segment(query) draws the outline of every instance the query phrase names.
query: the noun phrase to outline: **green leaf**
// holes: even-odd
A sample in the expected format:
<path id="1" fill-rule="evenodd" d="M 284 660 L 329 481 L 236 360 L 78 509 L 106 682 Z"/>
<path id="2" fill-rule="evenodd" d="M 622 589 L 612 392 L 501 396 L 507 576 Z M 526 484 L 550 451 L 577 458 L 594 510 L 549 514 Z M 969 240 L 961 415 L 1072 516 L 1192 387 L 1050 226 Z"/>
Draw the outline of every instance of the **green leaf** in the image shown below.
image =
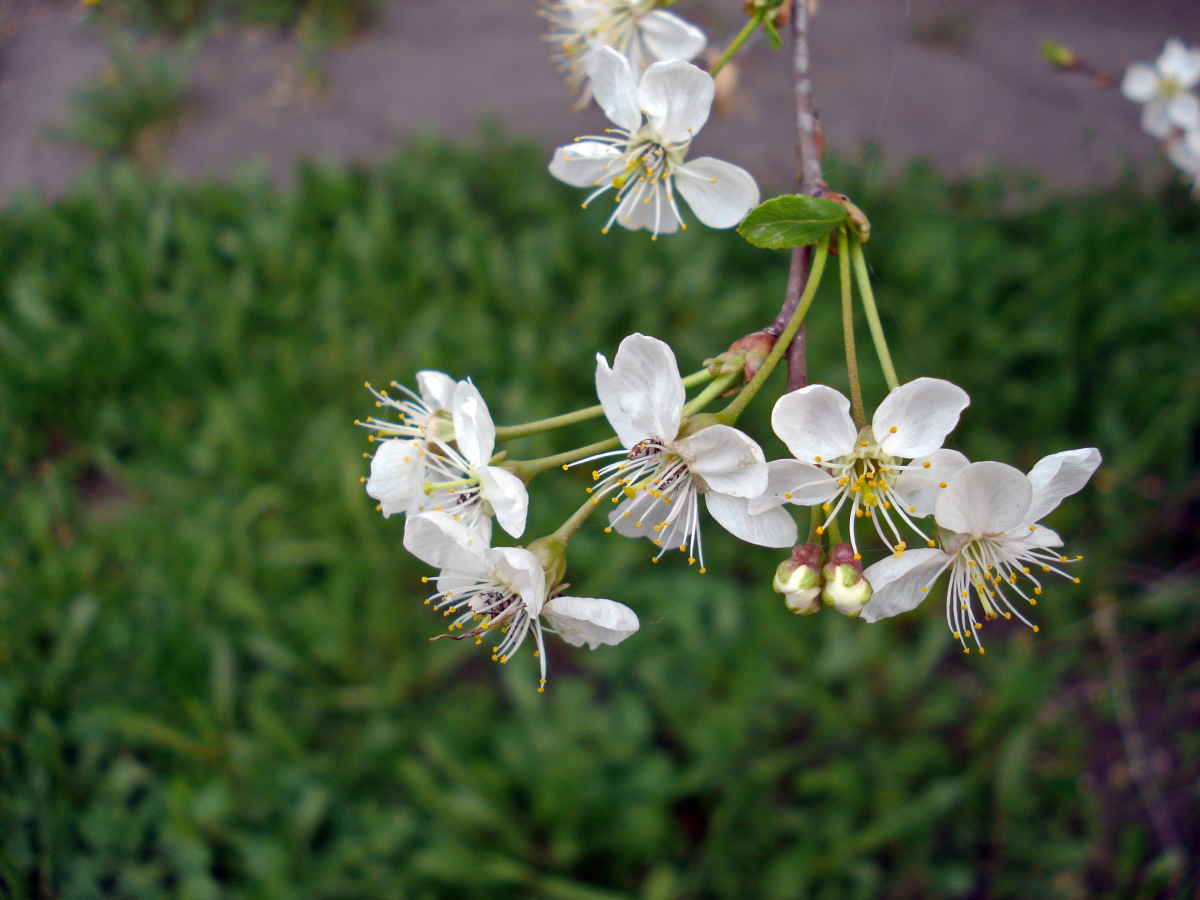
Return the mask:
<path id="1" fill-rule="evenodd" d="M 846 223 L 849 215 L 846 206 L 834 201 L 802 195 L 783 195 L 764 202 L 750 212 L 738 228 L 738 232 L 748 241 L 758 247 L 775 249 L 802 246 L 812 243 Z"/>
<path id="2" fill-rule="evenodd" d="M 764 18 L 762 25 L 763 29 L 767 36 L 772 50 L 777 51 L 781 49 L 783 45 L 783 41 L 774 23 L 768 18 Z"/>

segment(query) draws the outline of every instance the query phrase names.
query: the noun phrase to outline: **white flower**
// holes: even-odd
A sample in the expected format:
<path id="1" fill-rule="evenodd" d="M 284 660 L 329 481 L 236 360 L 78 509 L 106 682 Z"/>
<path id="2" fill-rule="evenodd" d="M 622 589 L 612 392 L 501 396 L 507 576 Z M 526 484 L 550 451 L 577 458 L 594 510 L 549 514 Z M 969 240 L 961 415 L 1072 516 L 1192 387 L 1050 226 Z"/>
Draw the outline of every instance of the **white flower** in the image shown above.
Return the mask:
<path id="1" fill-rule="evenodd" d="M 825 385 L 811 385 L 780 397 L 772 411 L 772 426 L 796 459 L 770 461 L 767 490 L 749 505 L 752 514 L 784 504 L 821 505 L 827 516 L 817 532 L 821 534 L 848 503 L 851 522 L 851 543 L 857 552 L 854 525 L 856 518 L 869 517 L 883 541 L 898 552 L 906 549 L 897 521 L 905 523 L 932 544 L 911 519 L 930 514 L 929 490 L 944 481 L 946 474 L 966 463 L 956 451 L 938 450 L 970 399 L 962 389 L 941 379 L 920 378 L 892 390 L 876 410 L 871 424 L 858 432 L 851 417 L 849 401 L 837 391 Z M 927 456 L 926 460 L 906 466 L 899 459 Z"/>
<path id="2" fill-rule="evenodd" d="M 980 627 L 970 595 L 979 601 L 985 619 L 1014 616 L 1030 625 L 1013 603 L 1018 598 L 1033 606 L 1043 589 L 1038 572 L 1069 576 L 1059 567 L 1082 557 L 1069 558 L 1054 549 L 1063 546 L 1060 536 L 1037 522 L 1084 486 L 1101 461 L 1099 450 L 1088 448 L 1057 453 L 1042 459 L 1027 476 L 1016 469 L 998 462 L 970 463 L 952 476 L 937 498 L 934 511 L 942 542 L 941 549 L 920 549 L 889 557 L 869 567 L 864 574 L 875 590 L 861 617 L 869 623 L 913 609 L 921 603 L 942 571 L 951 570 L 946 611 L 949 628 L 968 652 L 967 639 L 971 638 L 982 653 L 978 632 Z"/>
<path id="3" fill-rule="evenodd" d="M 616 191 L 616 207 L 602 231 L 607 232 L 614 221 L 631 230 L 648 229 L 655 235 L 673 232 L 683 225 L 675 195 L 676 187 L 701 222 L 717 229 L 737 225 L 759 201 L 759 190 L 751 174 L 736 166 L 710 157 L 684 162 L 691 140 L 707 121 L 714 94 L 712 77 L 684 60 L 651 64 L 638 83 L 627 59 L 609 46 L 588 55 L 596 101 L 616 127 L 602 136 L 581 139 L 556 151 L 548 169 L 553 176 L 573 186 L 595 188 L 583 205 L 612 189 Z"/>
<path id="4" fill-rule="evenodd" d="M 451 620 L 447 636 L 457 639 L 472 637 L 481 645 L 486 634 L 497 640 L 492 650 L 492 660 L 506 664 L 532 631 L 536 646 L 534 655 L 540 659 L 540 691 L 547 681 L 542 619 L 569 644 L 594 648 L 601 644 L 617 644 L 639 628 L 638 616 L 625 605 L 606 599 L 559 596 L 547 598 L 546 575 L 538 558 L 526 548 L 489 548 L 479 534 L 445 513 L 435 512 L 410 517 L 405 524 L 404 545 L 414 556 L 441 570 L 437 580 L 437 593 L 426 600 Z"/>
<path id="5" fill-rule="evenodd" d="M 1200 100 L 1189 90 L 1200 81 L 1200 51 L 1188 48 L 1176 38 L 1170 38 L 1153 67 L 1144 63 L 1136 63 L 1128 67 L 1122 82 L 1122 92 L 1129 100 L 1146 104 L 1142 115 L 1142 128 L 1151 135 L 1164 140 L 1171 136 L 1173 127 L 1185 131 L 1200 126 Z"/>
<path id="6" fill-rule="evenodd" d="M 546 5 L 543 13 L 553 28 L 548 38 L 555 46 L 555 55 L 566 69 L 568 83 L 580 92 L 580 105 L 586 104 L 593 90 L 587 76 L 587 57 L 598 48 L 609 45 L 628 59 L 635 73 L 640 74 L 652 61 L 691 60 L 703 50 L 707 41 L 702 31 L 675 15 L 657 8 L 657 0 L 561 0 Z"/>
<path id="7" fill-rule="evenodd" d="M 490 540 L 492 515 L 507 533 L 518 538 L 524 531 L 528 506 L 527 490 L 519 478 L 503 468 L 489 465 L 495 444 L 495 428 L 486 405 L 476 387 L 468 381 L 455 382 L 440 372 L 418 373 L 419 395 L 401 387 L 409 397 L 396 401 L 383 392 L 375 392 L 377 404 L 398 410 L 402 420 L 395 424 L 374 418 L 362 423 L 382 436 L 372 460 L 370 477 L 366 481 L 366 492 L 378 501 L 385 518 L 395 513 L 413 514 L 444 509 L 482 533 L 485 543 Z"/>
<path id="8" fill-rule="evenodd" d="M 700 572 L 705 571 L 700 534 L 698 495 L 704 495 L 708 511 L 727 531 L 747 542 L 773 548 L 794 545 L 797 526 L 783 510 L 771 510 L 761 515 L 749 515 L 748 499 L 762 493 L 768 474 L 761 447 L 743 433 L 727 425 L 715 424 L 690 434 L 681 434 L 685 391 L 673 352 L 664 342 L 636 333 L 623 339 L 611 368 L 603 355 L 597 354 L 596 388 L 605 414 L 626 449 L 590 459 L 619 455 L 623 458 L 592 473 L 598 485 L 591 489 L 595 502 L 610 491 L 619 491 L 619 504 L 610 515 L 610 528 L 625 536 L 648 537 L 661 549 L 656 559 L 672 547 L 689 554 L 689 563 L 700 562 Z"/>

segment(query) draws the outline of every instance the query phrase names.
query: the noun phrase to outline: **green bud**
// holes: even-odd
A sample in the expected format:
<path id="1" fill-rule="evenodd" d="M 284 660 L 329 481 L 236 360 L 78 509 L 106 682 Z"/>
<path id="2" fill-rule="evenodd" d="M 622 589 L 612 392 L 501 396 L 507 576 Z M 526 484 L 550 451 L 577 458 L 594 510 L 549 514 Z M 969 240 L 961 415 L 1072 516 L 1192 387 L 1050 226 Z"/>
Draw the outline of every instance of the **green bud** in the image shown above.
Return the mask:
<path id="1" fill-rule="evenodd" d="M 829 561 L 821 568 L 825 584 L 822 594 L 822 599 L 826 605 L 832 606 L 844 615 L 853 618 L 858 616 L 872 594 L 871 586 L 864 576 L 861 560 L 849 544 L 841 543 L 834 546 L 829 555 Z"/>
<path id="2" fill-rule="evenodd" d="M 811 543 L 797 545 L 790 557 L 779 564 L 774 577 L 772 586 L 775 592 L 782 594 L 788 608 L 797 615 L 810 615 L 819 611 L 822 588 L 821 566 L 822 552 L 818 545 Z"/>

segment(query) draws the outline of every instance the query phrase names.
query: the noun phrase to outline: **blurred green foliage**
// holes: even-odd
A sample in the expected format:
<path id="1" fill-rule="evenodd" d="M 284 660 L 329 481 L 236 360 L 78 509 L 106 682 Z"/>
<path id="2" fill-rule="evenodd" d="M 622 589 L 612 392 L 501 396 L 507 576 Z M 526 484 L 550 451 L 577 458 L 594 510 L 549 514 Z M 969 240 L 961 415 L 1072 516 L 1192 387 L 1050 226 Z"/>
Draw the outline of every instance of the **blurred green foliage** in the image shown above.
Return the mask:
<path id="1" fill-rule="evenodd" d="M 94 151 L 103 160 L 127 159 L 146 169 L 154 169 L 160 160 L 166 140 L 172 128 L 187 111 L 190 65 L 194 48 L 152 49 L 137 41 L 123 36 L 112 41 L 112 59 L 99 80 L 84 87 L 75 98 L 67 124 L 54 135 L 60 139 L 80 144 Z"/>
<path id="2" fill-rule="evenodd" d="M 382 0 L 94 0 L 101 13 L 116 15 L 131 25 L 177 33 L 181 33 L 223 22 L 235 21 L 244 24 L 259 24 L 321 30 L 337 37 L 345 36 L 372 24 L 382 7 Z"/>
<path id="3" fill-rule="evenodd" d="M 593 404 L 593 359 L 635 329 L 670 340 L 686 372 L 774 315 L 786 280 L 786 256 L 700 227 L 653 243 L 643 233 L 599 235 L 602 214 L 544 175 L 543 153 L 507 145 L 485 154 L 427 142 L 374 170 L 304 170 L 295 191 L 277 192 L 258 179 L 193 187 L 117 169 L 59 202 L 18 201 L 0 215 L 0 896 L 8 898 L 534 898 L 588 900 L 697 898 L 1186 897 L 1196 890 L 1200 614 L 1196 593 L 1200 274 L 1196 215 L 1183 196 L 1091 195 L 1051 201 L 1018 213 L 998 182 L 947 183 L 922 169 L 889 186 L 873 164 L 830 177 L 872 217 L 869 253 L 902 377 L 948 376 L 974 397 L 955 439 L 967 454 L 1029 467 L 1043 453 L 1096 444 L 1106 461 L 1091 485 L 1049 520 L 1086 559 L 1083 586 L 1056 583 L 1036 610 L 1041 635 L 1007 622 L 987 626 L 987 656 L 962 656 L 936 604 L 876 627 L 830 613 L 796 620 L 768 586 L 779 553 L 736 544 L 709 524 L 705 577 L 671 557 L 651 567 L 649 546 L 586 529 L 572 544 L 568 577 L 579 594 L 620 599 L 639 611 L 643 630 L 620 646 L 587 653 L 550 640 L 548 693 L 540 696 L 528 653 L 500 668 L 473 646 L 426 640 L 443 626 L 421 602 L 423 570 L 401 551 L 402 521 L 381 519 L 361 490 L 366 436 L 350 422 L 373 409 L 361 382 L 411 381 L 422 366 L 474 378 L 503 424 Z M 576 471 L 535 481 L 529 539 L 550 530 L 582 500 L 585 476 Z M 814 376 L 842 386 L 836 293 L 827 290 L 814 307 L 809 349 Z M 605 436 L 601 422 L 511 445 L 514 457 L 539 455 Z M 765 437 L 769 401 L 754 403 L 746 427 Z M 865 384 L 869 407 L 883 395 L 873 369 Z M 1122 732 L 1116 704 L 1134 709 Z"/>

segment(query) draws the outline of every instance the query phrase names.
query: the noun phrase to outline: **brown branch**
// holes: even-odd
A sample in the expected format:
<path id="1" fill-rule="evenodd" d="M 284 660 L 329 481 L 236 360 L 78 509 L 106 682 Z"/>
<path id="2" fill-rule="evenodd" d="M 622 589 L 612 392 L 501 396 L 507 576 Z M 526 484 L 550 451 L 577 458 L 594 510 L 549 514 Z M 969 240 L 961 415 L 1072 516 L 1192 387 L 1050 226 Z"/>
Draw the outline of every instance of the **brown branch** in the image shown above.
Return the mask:
<path id="1" fill-rule="evenodd" d="M 800 193 L 819 197 L 827 192 L 821 169 L 823 141 L 819 120 L 812 97 L 808 40 L 809 0 L 794 0 L 791 13 L 793 40 L 793 66 L 794 108 L 797 131 L 795 150 Z M 800 247 L 793 250 L 784 304 L 774 322 L 766 331 L 779 335 L 794 312 L 807 281 L 811 259 L 811 247 Z M 792 391 L 807 385 L 806 326 L 802 325 L 786 354 L 788 369 L 787 391 Z"/>

